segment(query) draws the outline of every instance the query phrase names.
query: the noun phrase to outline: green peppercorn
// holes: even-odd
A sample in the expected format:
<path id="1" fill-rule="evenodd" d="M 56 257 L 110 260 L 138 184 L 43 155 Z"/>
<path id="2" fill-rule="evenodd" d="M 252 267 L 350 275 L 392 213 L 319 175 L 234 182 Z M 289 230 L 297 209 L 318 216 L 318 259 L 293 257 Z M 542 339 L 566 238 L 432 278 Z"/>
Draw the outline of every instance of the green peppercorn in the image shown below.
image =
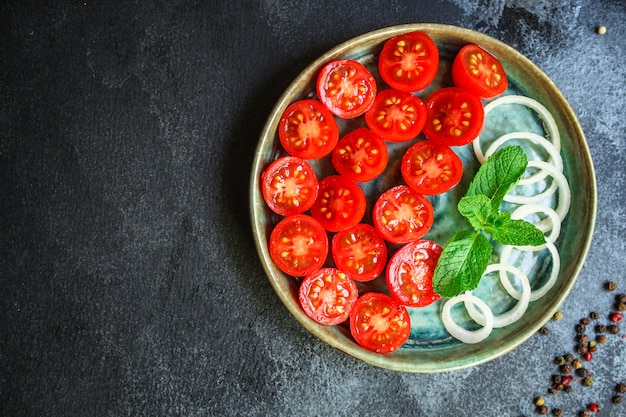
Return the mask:
<path id="1" fill-rule="evenodd" d="M 593 352 L 597 351 L 597 343 L 594 339 L 594 341 L 590 341 L 588 344 L 588 350 L 591 352 Z"/>
<path id="2" fill-rule="evenodd" d="M 545 400 L 544 397 L 540 396 L 535 399 L 534 404 L 537 406 L 541 406 L 545 404 Z"/>
<path id="3" fill-rule="evenodd" d="M 564 356 L 559 356 L 555 357 L 555 362 L 557 365 L 561 365 L 565 363 L 566 361 Z"/>
<path id="4" fill-rule="evenodd" d="M 558 310 L 552 315 L 553 320 L 558 321 L 562 320 L 563 316 L 562 312 L 559 310 Z"/>
<path id="5" fill-rule="evenodd" d="M 617 283 L 614 281 L 610 281 L 605 283 L 605 289 L 609 291 L 613 291 L 617 289 Z"/>
<path id="6" fill-rule="evenodd" d="M 587 376 L 583 379 L 582 384 L 587 387 L 592 387 L 594 382 L 592 378 Z"/>

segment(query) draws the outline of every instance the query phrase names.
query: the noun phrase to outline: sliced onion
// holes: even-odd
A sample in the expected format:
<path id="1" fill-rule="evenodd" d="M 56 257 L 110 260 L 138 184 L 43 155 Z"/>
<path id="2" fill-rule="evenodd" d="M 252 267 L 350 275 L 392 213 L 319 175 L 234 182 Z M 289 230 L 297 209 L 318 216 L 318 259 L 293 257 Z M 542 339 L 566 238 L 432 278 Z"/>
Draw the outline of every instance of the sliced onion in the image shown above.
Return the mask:
<path id="1" fill-rule="evenodd" d="M 511 213 L 511 218 L 518 220 L 523 219 L 530 214 L 539 213 L 545 213 L 550 220 L 546 226 L 545 219 L 533 224 L 544 233 L 551 232 L 545 237 L 553 243 L 557 241 L 561 228 L 561 221 L 557 212 L 553 209 L 547 206 L 540 204 L 526 204 L 520 206 Z M 545 244 L 533 247 L 536 250 L 545 249 Z"/>
<path id="2" fill-rule="evenodd" d="M 561 220 L 562 221 L 568 213 L 571 199 L 571 192 L 567 180 L 562 172 L 561 172 L 554 166 L 543 161 L 528 161 L 528 167 L 536 167 L 545 170 L 552 176 L 559 191 L 559 197 L 556 210 Z M 519 204 L 530 204 L 539 202 L 549 197 L 554 191 L 550 192 L 550 188 L 543 192 L 532 196 L 516 195 L 509 194 L 505 195 L 504 200 L 508 202 Z"/>
<path id="3" fill-rule="evenodd" d="M 511 324 L 520 319 L 527 309 L 530 301 L 531 289 L 528 278 L 524 272 L 517 268 L 507 264 L 500 263 L 498 264 L 492 264 L 488 266 L 483 276 L 487 275 L 495 271 L 500 271 L 500 280 L 507 291 L 510 295 L 509 289 L 514 288 L 510 282 L 509 275 L 505 272 L 509 272 L 515 275 L 520 279 L 522 286 L 522 292 L 515 306 L 503 313 L 493 316 L 493 328 L 501 328 Z M 476 309 L 474 303 L 469 303 L 465 302 L 465 306 L 470 317 L 479 324 L 484 326 L 486 323 L 484 315 Z"/>
<path id="4" fill-rule="evenodd" d="M 532 289 L 530 296 L 530 301 L 536 301 L 545 295 L 553 286 L 557 280 L 560 269 L 560 256 L 554 244 L 548 240 L 546 240 L 545 248 L 549 250 L 552 256 L 552 261 L 553 261 L 551 274 L 548 280 L 544 285 L 537 289 Z M 507 259 L 511 252 L 514 248 L 521 251 L 529 252 L 538 251 L 537 247 L 531 247 L 527 246 L 521 247 L 516 247 L 507 245 L 503 249 L 500 256 L 500 263 L 507 263 Z M 516 299 L 520 299 L 522 295 L 519 291 L 512 286 L 508 280 L 503 280 L 502 283 L 509 294 Z M 501 271 L 501 277 L 505 273 Z"/>
<path id="5" fill-rule="evenodd" d="M 511 140 L 516 139 L 530 140 L 536 143 L 546 150 L 550 156 L 549 162 L 561 171 L 563 171 L 563 161 L 558 149 L 549 141 L 542 136 L 529 132 L 513 132 L 501 136 L 488 147 L 483 158 L 487 159 L 504 143 Z M 525 178 L 520 179 L 518 182 L 519 185 L 525 185 L 537 182 L 545 178 L 549 174 L 543 170 L 539 170 L 539 171 Z"/>
<path id="6" fill-rule="evenodd" d="M 489 336 L 493 328 L 493 314 L 491 310 L 485 302 L 467 291 L 464 293 L 447 300 L 442 309 L 442 321 L 447 331 L 454 337 L 464 343 L 471 344 L 477 343 L 483 340 Z M 475 304 L 482 312 L 484 319 L 484 326 L 476 330 L 468 330 L 455 323 L 451 316 L 451 310 L 453 306 L 462 302 L 465 304 Z"/>
<path id="7" fill-rule="evenodd" d="M 484 110 L 485 116 L 495 107 L 502 104 L 519 104 L 530 108 L 536 112 L 543 122 L 544 128 L 548 136 L 558 151 L 560 151 L 560 134 L 554 118 L 550 112 L 539 102 L 531 98 L 519 95 L 508 95 L 499 97 L 485 105 Z M 478 160 L 482 163 L 486 159 L 480 145 L 480 136 L 474 140 L 472 144 L 474 152 Z"/>

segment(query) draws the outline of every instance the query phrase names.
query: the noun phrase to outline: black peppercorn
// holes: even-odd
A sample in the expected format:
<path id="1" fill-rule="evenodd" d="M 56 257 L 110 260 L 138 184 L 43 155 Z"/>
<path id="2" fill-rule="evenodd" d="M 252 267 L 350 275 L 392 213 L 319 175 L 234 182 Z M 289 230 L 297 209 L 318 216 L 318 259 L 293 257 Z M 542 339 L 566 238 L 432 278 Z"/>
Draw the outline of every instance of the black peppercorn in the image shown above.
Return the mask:
<path id="1" fill-rule="evenodd" d="M 618 303 L 616 307 L 617 310 L 621 312 L 622 312 L 626 311 L 626 303 Z"/>
<path id="2" fill-rule="evenodd" d="M 619 303 L 626 303 L 626 294 L 618 294 L 616 297 L 616 301 Z"/>
<path id="3" fill-rule="evenodd" d="M 607 329 L 606 325 L 600 324 L 601 325 L 597 325 L 595 328 L 596 333 L 605 333 Z"/>
<path id="4" fill-rule="evenodd" d="M 564 391 L 567 393 L 570 393 L 571 392 L 573 388 L 572 385 L 567 385 L 564 387 Z"/>
<path id="5" fill-rule="evenodd" d="M 552 411 L 552 415 L 556 417 L 562 417 L 563 415 L 563 411 L 559 408 L 554 408 Z"/>
<path id="6" fill-rule="evenodd" d="M 621 404 L 622 402 L 622 397 L 619 395 L 617 395 L 612 398 L 612 402 L 615 404 Z"/>
<path id="7" fill-rule="evenodd" d="M 548 393 L 551 395 L 556 395 L 558 392 L 559 391 L 555 388 L 553 387 L 548 389 Z"/>
<path id="8" fill-rule="evenodd" d="M 605 288 L 609 291 L 613 291 L 617 289 L 617 283 L 614 281 L 610 281 L 605 283 Z"/>
<path id="9" fill-rule="evenodd" d="M 586 329 L 586 325 L 580 323 L 576 325 L 575 328 L 576 333 L 585 333 Z"/>
<path id="10" fill-rule="evenodd" d="M 548 408 L 544 405 L 537 407 L 537 413 L 540 414 L 544 415 L 547 414 L 548 410 Z"/>
<path id="11" fill-rule="evenodd" d="M 577 338 L 580 343 L 587 343 L 588 341 L 588 336 L 585 334 L 579 334 Z"/>
<path id="12" fill-rule="evenodd" d="M 620 330 L 619 326 L 615 324 L 612 324 L 608 326 L 608 329 L 609 333 L 614 334 L 618 334 Z"/>
<path id="13" fill-rule="evenodd" d="M 556 374 L 552 376 L 552 380 L 553 384 L 560 384 L 562 381 L 562 376 L 557 374 Z"/>
<path id="14" fill-rule="evenodd" d="M 586 410 L 584 410 L 579 413 L 579 417 L 590 417 L 590 415 L 588 411 Z"/>
<path id="15" fill-rule="evenodd" d="M 572 365 L 568 363 L 569 364 L 564 364 L 560 366 L 560 371 L 564 374 L 571 374 L 572 370 Z"/>
<path id="16" fill-rule="evenodd" d="M 594 320 L 600 319 L 599 318 L 599 313 L 595 311 L 594 311 L 590 313 L 590 318 Z"/>
<path id="17" fill-rule="evenodd" d="M 570 363 L 574 360 L 574 356 L 570 353 L 569 353 L 564 356 L 566 362 Z"/>
<path id="18" fill-rule="evenodd" d="M 616 385 L 615 390 L 620 393 L 626 393 L 626 384 L 622 383 L 620 383 Z"/>
<path id="19" fill-rule="evenodd" d="M 578 323 L 585 325 L 585 326 L 589 324 L 590 322 L 589 318 L 585 317 L 579 320 L 581 321 Z"/>
<path id="20" fill-rule="evenodd" d="M 596 342 L 601 344 L 605 344 L 607 340 L 607 337 L 604 335 L 600 335 L 596 336 Z"/>
<path id="21" fill-rule="evenodd" d="M 588 371 L 586 368 L 582 368 L 582 367 L 576 370 L 576 375 L 580 376 L 578 377 L 583 377 L 583 378 L 588 376 Z"/>
<path id="22" fill-rule="evenodd" d="M 538 330 L 539 334 L 544 335 L 548 335 L 550 332 L 548 328 L 544 326 L 543 326 Z"/>
<path id="23" fill-rule="evenodd" d="M 579 344 L 577 347 L 577 352 L 582 355 L 586 354 L 588 352 L 588 348 L 587 345 L 583 344 Z"/>

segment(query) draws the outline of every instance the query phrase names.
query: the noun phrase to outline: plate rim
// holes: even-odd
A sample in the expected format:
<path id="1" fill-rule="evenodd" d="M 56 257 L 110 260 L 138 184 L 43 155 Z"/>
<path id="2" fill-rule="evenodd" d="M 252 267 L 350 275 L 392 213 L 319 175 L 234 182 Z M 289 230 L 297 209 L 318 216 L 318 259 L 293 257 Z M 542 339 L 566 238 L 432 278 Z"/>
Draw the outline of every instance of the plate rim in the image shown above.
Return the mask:
<path id="1" fill-rule="evenodd" d="M 430 373 L 444 372 L 471 367 L 493 360 L 510 352 L 526 341 L 551 318 L 568 296 L 579 276 L 591 245 L 597 214 L 597 184 L 591 155 L 585 135 L 571 106 L 557 86 L 540 68 L 524 55 L 504 42 L 472 29 L 452 25 L 433 23 L 412 23 L 385 27 L 362 34 L 340 43 L 323 54 L 306 66 L 290 83 L 271 110 L 257 143 L 250 178 L 249 206 L 255 245 L 265 273 L 278 297 L 300 324 L 320 340 L 357 359 L 379 367 L 403 372 Z M 378 354 L 361 348 L 344 332 L 333 327 L 320 325 L 309 319 L 296 303 L 285 295 L 295 284 L 291 279 L 281 280 L 275 275 L 284 276 L 274 265 L 266 261 L 269 257 L 267 242 L 262 239 L 266 233 L 258 218 L 259 212 L 264 209 L 264 202 L 259 200 L 258 180 L 263 168 L 261 155 L 268 146 L 272 146 L 275 138 L 275 127 L 282 112 L 291 101 L 303 83 L 310 82 L 311 78 L 323 64 L 347 53 L 357 46 L 364 47 L 368 44 L 377 44 L 391 37 L 411 31 L 423 31 L 432 36 L 455 36 L 455 40 L 490 45 L 490 51 L 496 55 L 503 53 L 513 56 L 525 70 L 530 70 L 537 79 L 536 83 L 550 92 L 553 103 L 558 104 L 559 117 L 572 131 L 581 146 L 581 158 L 584 163 L 583 170 L 588 177 L 589 186 L 588 195 L 587 237 L 582 244 L 567 283 L 550 308 L 544 311 L 534 325 L 516 334 L 513 340 L 504 340 L 502 348 L 494 352 L 470 352 L 473 359 L 409 363 L 403 361 L 404 355 L 402 349 L 387 355 Z"/>

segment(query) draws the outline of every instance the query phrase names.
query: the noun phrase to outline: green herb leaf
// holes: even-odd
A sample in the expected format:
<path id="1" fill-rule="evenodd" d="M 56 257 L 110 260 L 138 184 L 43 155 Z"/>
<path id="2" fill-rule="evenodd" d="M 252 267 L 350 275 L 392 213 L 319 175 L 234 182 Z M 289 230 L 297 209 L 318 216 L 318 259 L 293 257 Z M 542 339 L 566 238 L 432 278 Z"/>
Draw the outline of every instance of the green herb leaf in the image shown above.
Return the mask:
<path id="1" fill-rule="evenodd" d="M 494 210 L 498 210 L 502 202 L 505 195 L 521 178 L 527 166 L 527 158 L 522 148 L 518 146 L 508 146 L 498 150 L 493 154 L 483 163 L 470 184 L 466 196 L 483 195 L 490 199 Z"/>
<path id="2" fill-rule="evenodd" d="M 458 295 L 467 290 L 473 290 L 478 284 L 490 260 L 492 247 L 486 236 L 479 232 L 465 230 L 456 233 L 446 245 L 439 259 L 433 278 L 434 291 L 445 297 L 452 297 Z"/>
<path id="3" fill-rule="evenodd" d="M 459 202 L 457 207 L 461 215 L 467 218 L 474 229 L 479 230 L 483 229 L 489 224 L 489 220 L 493 213 L 491 200 L 486 196 L 479 194 L 480 195 L 464 196 Z"/>
<path id="4" fill-rule="evenodd" d="M 492 226 L 485 227 L 485 231 L 489 233 L 493 239 L 503 244 L 519 246 L 537 246 L 545 243 L 545 235 L 535 225 L 523 220 L 512 220 L 509 212 L 500 212 L 495 218 Z"/>

